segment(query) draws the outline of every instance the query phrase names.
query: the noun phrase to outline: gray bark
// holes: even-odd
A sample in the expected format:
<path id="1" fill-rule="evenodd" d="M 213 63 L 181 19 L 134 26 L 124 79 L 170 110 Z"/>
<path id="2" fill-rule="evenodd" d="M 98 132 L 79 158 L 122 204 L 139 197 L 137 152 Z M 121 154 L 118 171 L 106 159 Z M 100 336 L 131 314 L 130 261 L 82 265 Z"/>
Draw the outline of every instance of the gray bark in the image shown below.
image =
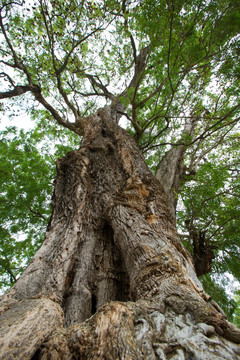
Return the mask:
<path id="1" fill-rule="evenodd" d="M 172 216 L 176 217 L 176 211 L 178 199 L 178 196 L 181 184 L 183 180 L 184 168 L 184 156 L 185 150 L 183 146 L 179 146 L 174 148 L 167 152 L 159 164 L 157 168 L 156 176 L 162 185 L 168 198 L 169 202 L 170 209 Z"/>
<path id="2" fill-rule="evenodd" d="M 175 217 L 178 200 L 178 196 L 182 182 L 184 181 L 185 169 L 184 160 L 187 146 L 183 145 L 178 145 L 180 146 L 173 147 L 166 153 L 160 162 L 157 167 L 156 176 L 159 181 L 162 185 L 167 196 L 170 209 L 172 216 Z M 184 142 L 185 135 L 193 136 L 195 127 L 197 125 L 198 119 L 192 117 L 185 125 L 183 131 L 182 136 L 179 143 Z"/>
<path id="3" fill-rule="evenodd" d="M 229 323 L 218 307 L 213 306 L 209 297 L 203 290 L 195 274 L 191 258 L 178 239 L 174 218 L 168 205 L 169 201 L 162 186 L 148 168 L 133 139 L 113 121 L 109 109 L 99 109 L 97 114 L 84 119 L 84 138 L 80 149 L 69 153 L 56 164 L 58 172 L 53 199 L 53 211 L 44 242 L 24 273 L 10 291 L 3 296 L 0 303 L 1 325 L 0 355 L 2 359 L 187 359 L 198 359 L 211 358 L 215 348 L 219 359 L 237 359 L 240 353 L 239 348 L 240 337 L 239 330 Z"/>

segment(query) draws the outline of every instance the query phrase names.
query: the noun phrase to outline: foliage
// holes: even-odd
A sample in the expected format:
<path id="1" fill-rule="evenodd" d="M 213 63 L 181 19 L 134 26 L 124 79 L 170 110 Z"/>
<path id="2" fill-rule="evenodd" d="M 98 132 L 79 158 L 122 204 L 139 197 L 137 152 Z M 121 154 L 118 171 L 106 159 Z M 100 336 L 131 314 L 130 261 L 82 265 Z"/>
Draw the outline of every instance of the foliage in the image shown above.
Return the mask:
<path id="1" fill-rule="evenodd" d="M 201 279 L 203 285 L 206 292 L 212 294 L 212 300 L 214 300 L 217 304 L 221 305 L 221 307 L 228 316 L 229 321 L 233 321 L 235 316 L 236 315 L 234 315 L 237 310 L 237 302 L 228 295 L 226 293 L 226 283 L 218 281 L 214 281 L 214 280 L 215 279 L 208 274 Z"/>
<path id="2" fill-rule="evenodd" d="M 0 80 L 2 80 L 0 98 L 5 100 L 0 109 L 10 116 L 15 109 L 26 108 L 35 122 L 35 129 L 29 132 L 9 128 L 2 133 L 1 154 L 1 250 L 2 282 L 7 285 L 13 282 L 41 242 L 43 231 L 50 213 L 49 205 L 54 175 L 54 160 L 79 143 L 78 136 L 82 134 L 81 121 L 101 106 L 110 105 L 117 115 L 123 115 L 129 132 L 137 142 L 149 165 L 154 172 L 166 152 L 179 146 L 183 149 L 185 170 L 180 191 L 177 215 L 179 230 L 182 234 L 183 243 L 193 254 L 193 243 L 189 226 L 198 233 L 202 231 L 215 256 L 212 266 L 212 277 L 203 278 L 203 282 L 210 293 L 223 294 L 216 297 L 229 313 L 233 313 L 233 306 L 226 306 L 226 298 L 214 281 L 218 274 L 229 272 L 240 280 L 239 265 L 239 190 L 239 130 L 238 125 L 240 104 L 239 97 L 239 2 L 235 0 L 175 0 L 171 1 L 146 0 L 142 1 L 126 0 L 83 1 L 79 0 L 37 0 L 33 3 L 19 0 L 9 1 L 2 0 L 0 7 L 0 25 L 2 33 L 0 39 Z"/>

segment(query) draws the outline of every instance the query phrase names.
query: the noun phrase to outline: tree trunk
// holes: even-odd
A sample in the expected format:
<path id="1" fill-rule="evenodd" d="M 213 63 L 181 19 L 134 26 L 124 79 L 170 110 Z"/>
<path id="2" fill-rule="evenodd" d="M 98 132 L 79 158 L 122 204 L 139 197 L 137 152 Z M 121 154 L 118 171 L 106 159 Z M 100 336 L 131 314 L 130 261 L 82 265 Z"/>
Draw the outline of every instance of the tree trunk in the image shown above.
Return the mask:
<path id="1" fill-rule="evenodd" d="M 176 215 L 176 211 L 178 199 L 178 195 L 180 188 L 182 180 L 183 182 L 184 168 L 184 157 L 185 149 L 182 145 L 174 148 L 167 152 L 157 167 L 156 177 L 162 185 L 167 196 L 171 214 L 175 219 Z"/>
<path id="2" fill-rule="evenodd" d="M 113 359 L 238 359 L 240 355 L 240 331 L 228 321 L 217 305 L 212 303 L 208 295 L 204 293 L 194 271 L 191 258 L 178 239 L 175 222 L 163 188 L 148 168 L 133 139 L 113 121 L 108 109 L 104 108 L 86 119 L 84 125 L 84 138 L 80 149 L 69 153 L 57 163 L 57 175 L 53 200 L 53 211 L 44 242 L 24 273 L 11 290 L 1 298 L 0 341 L 0 355 L 2 359 Z"/>

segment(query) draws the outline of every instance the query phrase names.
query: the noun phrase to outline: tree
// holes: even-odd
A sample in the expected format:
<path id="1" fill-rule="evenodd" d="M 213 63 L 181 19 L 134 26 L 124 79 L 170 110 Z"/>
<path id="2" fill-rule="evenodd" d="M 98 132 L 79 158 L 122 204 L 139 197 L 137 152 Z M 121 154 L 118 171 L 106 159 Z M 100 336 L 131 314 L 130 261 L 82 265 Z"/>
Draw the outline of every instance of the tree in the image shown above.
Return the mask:
<path id="1" fill-rule="evenodd" d="M 240 68 L 236 61 L 239 49 L 238 35 L 239 5 L 233 1 L 138 1 L 39 1 L 31 5 L 17 0 L 8 2 L 4 0 L 0 9 L 2 78 L 7 83 L 0 96 L 9 106 L 19 98 L 27 100 L 30 113 L 39 123 L 31 135 L 21 134 L 21 145 L 16 152 L 25 156 L 23 163 L 32 169 L 36 177 L 40 176 L 37 164 L 42 164 L 41 141 L 47 131 L 53 140 L 56 131 L 53 122 L 66 131 L 74 133 L 74 142 L 81 146 L 57 160 L 57 171 L 52 202 L 52 213 L 43 243 L 21 276 L 1 300 L 1 355 L 3 359 L 205 359 L 238 359 L 239 353 L 240 331 L 228 321 L 222 310 L 203 289 L 197 277 L 209 272 L 213 261 L 221 251 L 229 251 L 236 261 L 239 257 L 235 226 L 240 220 L 236 207 L 239 195 L 237 154 L 239 107 L 238 89 Z M 47 218 L 44 201 L 37 203 L 33 193 L 35 188 L 28 190 L 30 198 L 23 202 L 32 214 L 43 220 Z M 178 213 L 179 227 L 186 232 L 182 236 L 193 257 L 180 242 L 176 224 L 176 207 L 180 195 L 184 202 Z M 3 169 L 4 179 L 17 171 L 17 157 L 14 153 L 10 171 L 6 163 Z M 3 226 L 1 230 L 11 248 L 13 233 L 18 229 Z M 8 256 L 10 249 L 2 258 L 11 279 L 15 277 Z M 128 132 L 117 125 L 123 115 L 128 121 Z M 36 186 L 37 198 L 49 194 Z M 17 192 L 6 187 L 7 200 Z M 217 156 L 223 153 L 227 161 L 225 165 Z M 205 178 L 210 175 L 212 185 L 208 186 Z M 28 163 L 27 151 L 35 161 Z M 210 89 L 214 82 L 218 85 L 216 90 Z M 24 192 L 27 179 L 22 178 Z M 12 150 L 3 142 L 3 149 Z"/>

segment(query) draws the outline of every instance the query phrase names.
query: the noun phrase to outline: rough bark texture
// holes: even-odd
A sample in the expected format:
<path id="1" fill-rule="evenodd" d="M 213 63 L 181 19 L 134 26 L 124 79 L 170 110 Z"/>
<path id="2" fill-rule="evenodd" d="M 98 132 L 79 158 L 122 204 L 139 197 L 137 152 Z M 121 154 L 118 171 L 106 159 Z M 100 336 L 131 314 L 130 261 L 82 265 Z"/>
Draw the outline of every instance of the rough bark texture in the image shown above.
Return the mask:
<path id="1" fill-rule="evenodd" d="M 167 152 L 160 163 L 157 168 L 156 176 L 159 181 L 162 185 L 167 196 L 169 201 L 169 205 L 172 216 L 175 217 L 179 191 L 182 180 L 183 182 L 184 168 L 184 157 L 185 149 L 183 146 L 179 146 L 174 148 Z"/>
<path id="2" fill-rule="evenodd" d="M 179 189 L 180 191 L 181 184 L 184 180 L 185 171 L 186 171 L 184 163 L 184 156 L 188 147 L 184 145 L 178 145 L 180 146 L 173 147 L 168 151 L 162 159 L 157 167 L 156 176 L 159 181 L 163 187 L 168 199 L 170 211 L 173 217 L 177 216 L 176 215 L 176 211 L 178 199 Z M 194 130 L 199 120 L 193 117 L 184 126 L 182 143 L 184 140 L 184 136 L 187 135 L 191 137 L 194 133 Z"/>
<path id="3" fill-rule="evenodd" d="M 178 239 L 175 224 L 163 187 L 147 167 L 133 139 L 113 121 L 110 113 L 106 108 L 84 120 L 84 139 L 80 149 L 69 153 L 56 164 L 58 172 L 53 200 L 53 212 L 44 243 L 22 276 L 15 285 L 1 300 L 0 306 L 2 327 L 0 345 L 0 358 L 7 359 L 164 359 L 236 359 L 240 356 L 239 344 L 240 340 L 239 330 L 229 323 L 218 307 L 213 305 L 208 295 L 204 293 L 194 271 L 192 261 Z"/>

